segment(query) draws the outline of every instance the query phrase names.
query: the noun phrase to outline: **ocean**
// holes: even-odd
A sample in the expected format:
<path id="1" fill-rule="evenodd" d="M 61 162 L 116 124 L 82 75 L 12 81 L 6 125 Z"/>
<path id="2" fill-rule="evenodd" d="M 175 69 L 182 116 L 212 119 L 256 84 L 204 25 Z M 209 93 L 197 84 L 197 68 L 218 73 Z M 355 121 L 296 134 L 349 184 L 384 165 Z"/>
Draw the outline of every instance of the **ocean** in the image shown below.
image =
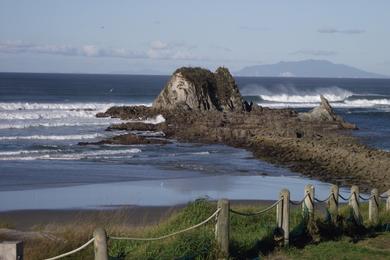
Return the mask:
<path id="1" fill-rule="evenodd" d="M 52 74 L 0 73 L 0 210 L 56 208 L 83 208 L 129 204 L 144 205 L 169 205 L 186 202 L 200 197 L 240 199 L 276 199 L 278 189 L 286 187 L 295 192 L 292 197 L 300 198 L 305 184 L 316 183 L 317 194 L 325 196 L 329 188 L 329 184 L 310 179 L 284 168 L 254 158 L 250 152 L 222 145 L 191 144 L 174 141 L 167 145 L 138 145 L 124 146 L 102 145 L 78 146 L 79 141 L 96 141 L 121 133 L 104 131 L 111 123 L 120 123 L 120 119 L 96 118 L 95 114 L 115 105 L 150 105 L 168 80 L 170 76 Z M 292 107 L 300 111 L 306 111 L 318 105 L 320 93 L 328 98 L 338 114 L 359 127 L 353 134 L 360 137 L 365 144 L 384 150 L 390 150 L 390 79 L 249 78 L 237 77 L 236 81 L 244 97 L 261 105 L 275 108 Z M 163 133 L 145 132 L 141 135 L 158 135 Z M 157 124 L 163 118 L 149 119 Z"/>

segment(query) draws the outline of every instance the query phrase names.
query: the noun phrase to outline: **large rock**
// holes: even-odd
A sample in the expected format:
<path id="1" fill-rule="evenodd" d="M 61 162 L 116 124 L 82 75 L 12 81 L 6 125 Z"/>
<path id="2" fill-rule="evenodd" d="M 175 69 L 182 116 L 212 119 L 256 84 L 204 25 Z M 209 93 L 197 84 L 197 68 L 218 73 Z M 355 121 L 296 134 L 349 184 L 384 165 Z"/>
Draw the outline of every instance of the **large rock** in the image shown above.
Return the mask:
<path id="1" fill-rule="evenodd" d="M 245 107 L 243 99 L 239 91 L 234 79 L 227 68 L 218 68 L 214 74 L 208 70 L 200 68 L 194 68 L 184 67 L 175 71 L 166 86 L 155 100 L 153 104 L 153 108 L 158 109 L 169 110 L 178 108 L 181 109 L 203 111 L 244 111 Z"/>
<path id="2" fill-rule="evenodd" d="M 329 122 L 333 122 L 339 124 L 342 128 L 351 129 L 357 129 L 356 125 L 345 122 L 343 118 L 336 114 L 325 97 L 321 95 L 320 97 L 321 101 L 320 105 L 317 107 L 308 112 L 300 113 L 298 115 L 299 118 L 304 121 L 312 121 Z"/>

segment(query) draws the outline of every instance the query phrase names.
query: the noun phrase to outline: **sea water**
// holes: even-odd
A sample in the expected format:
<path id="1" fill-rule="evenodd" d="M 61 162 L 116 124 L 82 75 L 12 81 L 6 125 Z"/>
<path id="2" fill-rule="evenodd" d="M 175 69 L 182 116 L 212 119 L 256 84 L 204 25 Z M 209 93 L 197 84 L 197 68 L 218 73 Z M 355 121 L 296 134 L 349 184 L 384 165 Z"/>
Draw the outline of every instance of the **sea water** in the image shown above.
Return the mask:
<path id="1" fill-rule="evenodd" d="M 126 204 L 149 205 L 173 205 L 206 196 L 215 199 L 226 197 L 233 199 L 275 199 L 279 190 L 286 187 L 293 191 L 293 198 L 300 199 L 305 184 L 316 183 L 318 195 L 326 196 L 330 184 L 308 179 L 290 170 L 255 159 L 250 152 L 222 145 L 188 144 L 175 141 L 167 145 L 101 145 L 79 146 L 78 141 L 94 142 L 122 133 L 104 131 L 110 124 L 122 122 L 118 119 L 95 118 L 95 114 L 115 105 L 150 105 L 168 81 L 169 76 L 112 75 L 47 74 L 0 73 L 0 210 L 51 208 L 79 208 Z M 321 94 L 328 98 L 336 111 L 348 121 L 357 124 L 360 130 L 352 132 L 365 143 L 379 149 L 390 150 L 390 79 L 327 79 L 281 78 L 237 78 L 237 82 L 244 97 L 261 105 L 277 108 L 292 107 L 300 111 L 305 111 L 319 104 Z M 163 117 L 147 119 L 152 123 L 163 122 Z M 160 133 L 144 132 L 143 135 L 164 135 Z"/>

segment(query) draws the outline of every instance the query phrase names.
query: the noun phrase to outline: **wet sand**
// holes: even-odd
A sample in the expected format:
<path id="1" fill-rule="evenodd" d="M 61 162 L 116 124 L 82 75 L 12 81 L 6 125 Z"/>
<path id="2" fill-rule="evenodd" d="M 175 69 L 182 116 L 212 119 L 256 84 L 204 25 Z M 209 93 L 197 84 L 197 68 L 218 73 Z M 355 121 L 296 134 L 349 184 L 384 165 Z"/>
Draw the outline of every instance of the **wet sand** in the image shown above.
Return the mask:
<path id="1" fill-rule="evenodd" d="M 23 210 L 32 210 L 97 209 L 101 209 L 108 206 L 127 205 L 150 206 L 171 206 L 183 204 L 201 198 L 207 198 L 213 200 L 224 198 L 232 200 L 276 200 L 284 187 L 290 189 L 292 200 L 300 200 L 304 193 L 304 187 L 308 184 L 314 184 L 316 191 L 316 196 L 321 199 L 329 196 L 330 184 L 320 182 L 297 176 L 282 176 L 278 177 L 268 176 L 242 176 L 222 175 L 220 176 L 211 176 L 158 180 L 150 180 L 110 183 L 84 185 L 63 187 L 8 191 L 0 192 L 0 211 Z M 342 195 L 348 196 L 349 190 L 341 189 Z"/>

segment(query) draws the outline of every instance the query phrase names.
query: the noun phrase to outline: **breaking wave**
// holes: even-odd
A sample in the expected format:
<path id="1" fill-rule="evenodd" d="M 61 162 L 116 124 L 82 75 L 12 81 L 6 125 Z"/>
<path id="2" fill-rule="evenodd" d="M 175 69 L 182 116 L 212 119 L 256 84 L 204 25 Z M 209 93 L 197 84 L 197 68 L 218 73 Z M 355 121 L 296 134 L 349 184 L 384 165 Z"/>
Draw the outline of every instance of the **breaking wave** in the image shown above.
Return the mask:
<path id="1" fill-rule="evenodd" d="M 135 147 L 130 149 L 122 150 L 96 150 L 98 151 L 69 152 L 58 150 L 26 150 L 14 151 L 0 152 L 0 160 L 5 161 L 24 160 L 73 160 L 92 159 L 96 159 L 125 158 L 132 154 L 139 153 L 143 151 Z"/>
<path id="2" fill-rule="evenodd" d="M 93 139 L 101 137 L 103 137 L 106 135 L 96 133 L 94 134 L 73 135 L 41 135 L 21 136 L 0 136 L 0 140 L 78 140 L 89 139 Z"/>
<path id="3" fill-rule="evenodd" d="M 80 126 L 105 126 L 110 124 L 111 123 L 118 123 L 122 121 L 118 120 L 107 121 L 101 120 L 99 121 L 75 122 L 60 122 L 62 121 L 56 122 L 11 122 L 3 124 L 0 124 L 0 129 L 22 129 L 34 127 L 59 127 Z"/>
<path id="4" fill-rule="evenodd" d="M 260 105 L 267 107 L 274 107 L 278 108 L 287 107 L 312 107 L 317 106 L 320 101 L 320 95 L 323 95 L 330 102 L 333 107 L 348 108 L 370 108 L 374 107 L 380 110 L 386 111 L 390 106 L 390 96 L 374 94 L 357 94 L 345 89 L 340 88 L 335 86 L 327 88 L 320 88 L 300 90 L 292 86 L 279 85 L 272 88 L 267 88 L 260 86 L 250 86 L 243 88 L 242 92 L 248 99 L 252 99 Z"/>
<path id="5" fill-rule="evenodd" d="M 0 110 L 91 110 L 101 112 L 99 111 L 104 111 L 113 106 L 119 106 L 140 105 L 151 106 L 151 103 L 80 103 L 40 103 L 18 102 L 9 103 L 7 102 L 2 102 L 0 105 Z"/>

